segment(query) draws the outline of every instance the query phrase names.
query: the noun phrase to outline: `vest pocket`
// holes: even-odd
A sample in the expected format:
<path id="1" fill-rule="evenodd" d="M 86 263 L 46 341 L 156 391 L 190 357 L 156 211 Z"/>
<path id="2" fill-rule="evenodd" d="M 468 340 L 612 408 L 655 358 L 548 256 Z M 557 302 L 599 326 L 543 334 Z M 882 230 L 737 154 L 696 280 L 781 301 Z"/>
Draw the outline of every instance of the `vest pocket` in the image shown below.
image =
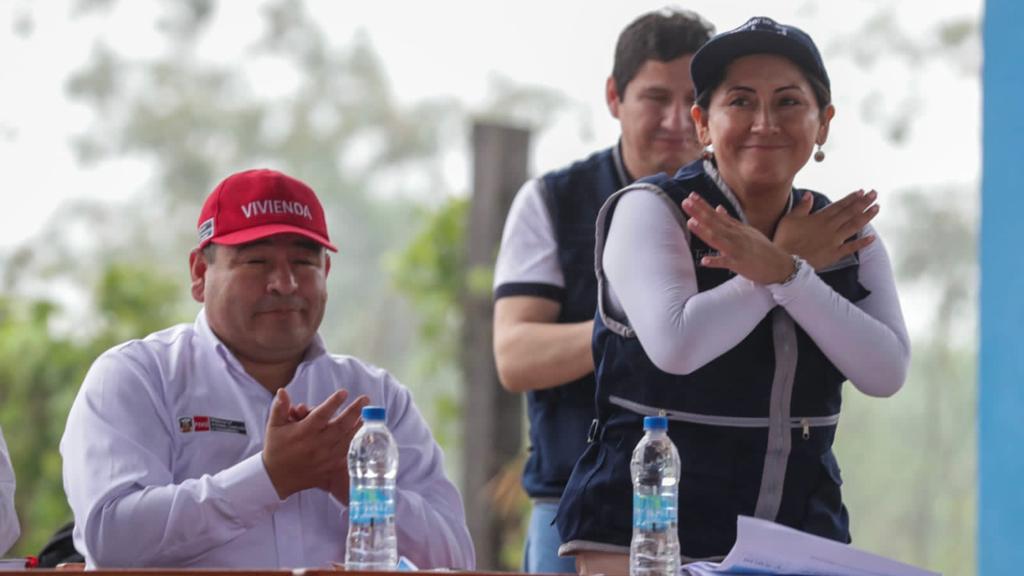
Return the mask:
<path id="1" fill-rule="evenodd" d="M 832 451 L 828 449 L 820 454 L 821 471 L 817 484 L 808 495 L 802 521 L 797 520 L 795 526 L 803 531 L 843 543 L 850 543 L 849 518 L 846 508 L 842 502 L 841 491 L 842 480 L 838 464 Z"/>
<path id="2" fill-rule="evenodd" d="M 562 541 L 585 540 L 628 547 L 632 531 L 632 487 L 628 472 L 631 453 L 627 454 L 616 442 L 597 441 L 589 445 L 577 463 L 562 498 L 556 520 Z"/>

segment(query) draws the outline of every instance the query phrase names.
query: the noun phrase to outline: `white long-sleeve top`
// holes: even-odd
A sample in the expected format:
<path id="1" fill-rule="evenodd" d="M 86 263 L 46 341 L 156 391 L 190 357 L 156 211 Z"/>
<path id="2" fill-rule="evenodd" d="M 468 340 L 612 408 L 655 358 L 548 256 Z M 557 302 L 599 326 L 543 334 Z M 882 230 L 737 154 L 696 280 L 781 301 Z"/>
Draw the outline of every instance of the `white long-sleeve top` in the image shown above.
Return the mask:
<path id="1" fill-rule="evenodd" d="M 90 369 L 72 407 L 61 444 L 65 490 L 75 517 L 74 541 L 90 567 L 217 567 L 221 568 L 322 567 L 344 560 L 348 509 L 326 491 L 309 488 L 280 501 L 263 464 L 261 450 L 273 396 L 246 373 L 238 361 L 209 328 L 203 311 L 193 325 L 181 325 L 118 346 L 102 354 Z M 387 424 L 400 448 L 396 492 L 396 521 L 399 552 L 422 568 L 474 568 L 475 558 L 459 492 L 444 474 L 442 454 L 406 388 L 386 372 L 349 357 L 327 354 L 318 335 L 286 389 L 293 402 L 315 407 L 340 387 L 349 391 L 349 403 L 362 394 L 387 410 Z"/>
<path id="2" fill-rule="evenodd" d="M 0 555 L 5 554 L 17 540 L 20 535 L 20 525 L 16 512 L 14 502 L 16 483 L 14 472 L 12 467 L 8 449 L 2 430 L 0 428 Z"/>
<path id="3" fill-rule="evenodd" d="M 891 396 L 903 385 L 909 365 L 910 347 L 887 252 L 876 232 L 869 226 L 862 233 L 876 234 L 876 240 L 859 252 L 859 281 L 871 294 L 854 304 L 838 294 L 805 264 L 793 281 L 785 284 L 759 285 L 738 275 L 706 292 L 698 292 L 694 263 L 685 232 L 664 197 L 649 188 L 639 187 L 620 198 L 610 226 L 602 259 L 613 309 L 625 313 L 647 355 L 661 371 L 688 375 L 740 343 L 775 306 L 782 306 L 814 341 L 830 361 L 863 393 L 874 396 Z"/>

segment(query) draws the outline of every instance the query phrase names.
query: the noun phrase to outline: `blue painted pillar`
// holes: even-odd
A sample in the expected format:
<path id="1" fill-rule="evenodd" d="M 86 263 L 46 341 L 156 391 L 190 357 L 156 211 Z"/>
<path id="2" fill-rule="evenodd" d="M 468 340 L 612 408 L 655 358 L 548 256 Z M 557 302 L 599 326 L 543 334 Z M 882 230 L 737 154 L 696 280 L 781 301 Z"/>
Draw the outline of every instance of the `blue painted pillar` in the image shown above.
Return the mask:
<path id="1" fill-rule="evenodd" d="M 980 576 L 1020 575 L 1024 569 L 1024 242 L 1020 239 L 1024 216 L 1024 26 L 1024 3 L 1020 0 L 987 0 L 984 20 L 982 213 L 981 218 L 981 258 L 979 436 L 979 504 L 978 563 Z"/>

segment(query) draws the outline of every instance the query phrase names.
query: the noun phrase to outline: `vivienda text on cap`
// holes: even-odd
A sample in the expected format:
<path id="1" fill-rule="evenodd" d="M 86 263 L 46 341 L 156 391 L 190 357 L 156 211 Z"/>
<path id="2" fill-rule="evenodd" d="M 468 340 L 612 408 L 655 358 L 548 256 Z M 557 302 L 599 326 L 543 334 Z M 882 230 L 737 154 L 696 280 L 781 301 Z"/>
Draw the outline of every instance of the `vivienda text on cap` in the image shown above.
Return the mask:
<path id="1" fill-rule="evenodd" d="M 298 201 L 274 200 L 255 200 L 241 206 L 241 210 L 247 219 L 255 215 L 272 214 L 292 214 L 302 216 L 309 220 L 313 220 L 313 216 L 308 206 Z"/>

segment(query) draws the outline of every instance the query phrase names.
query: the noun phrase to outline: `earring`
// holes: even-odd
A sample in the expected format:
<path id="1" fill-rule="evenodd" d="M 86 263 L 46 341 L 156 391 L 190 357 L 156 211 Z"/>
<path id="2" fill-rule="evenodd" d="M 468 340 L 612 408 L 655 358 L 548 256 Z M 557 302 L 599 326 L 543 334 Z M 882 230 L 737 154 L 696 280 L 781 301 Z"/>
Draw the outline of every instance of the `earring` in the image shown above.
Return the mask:
<path id="1" fill-rule="evenodd" d="M 713 152 L 709 147 L 705 147 L 702 153 L 702 159 L 706 161 L 708 161 L 713 160 L 714 156 Z"/>
<path id="2" fill-rule="evenodd" d="M 817 144 L 817 150 L 813 156 L 814 160 L 819 163 L 825 159 L 825 154 L 821 148 L 821 144 Z"/>

